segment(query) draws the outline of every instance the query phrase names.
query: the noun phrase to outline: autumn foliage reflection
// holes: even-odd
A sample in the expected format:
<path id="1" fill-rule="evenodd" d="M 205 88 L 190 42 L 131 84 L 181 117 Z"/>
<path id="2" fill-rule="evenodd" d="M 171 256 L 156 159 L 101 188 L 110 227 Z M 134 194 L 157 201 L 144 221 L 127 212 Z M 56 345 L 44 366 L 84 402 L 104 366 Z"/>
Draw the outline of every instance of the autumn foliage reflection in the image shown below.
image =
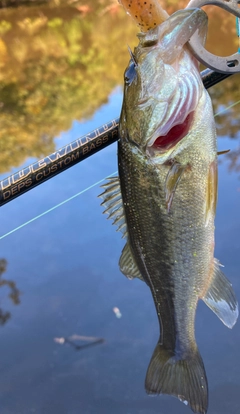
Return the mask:
<path id="1" fill-rule="evenodd" d="M 19 167 L 28 156 L 39 158 L 54 151 L 54 138 L 64 130 L 69 130 L 74 119 L 85 119 L 93 115 L 97 108 L 108 100 L 108 96 L 115 87 L 123 83 L 123 73 L 129 57 L 126 45 L 135 46 L 138 28 L 117 3 L 110 0 L 91 0 L 86 3 L 68 0 L 60 2 L 56 8 L 54 2 L 38 6 L 0 9 L 0 140 L 1 144 L 0 159 L 0 172 L 8 171 L 12 167 Z M 213 52 L 224 56 L 236 52 L 237 40 L 233 16 L 218 8 L 209 8 L 210 23 L 208 48 Z M 239 77 L 235 76 L 215 87 L 212 93 L 215 110 L 220 104 L 223 109 L 239 98 Z M 238 114 L 238 107 L 232 107 L 231 112 L 217 121 L 222 124 L 218 134 L 235 136 L 239 129 Z M 187 1 L 168 0 L 162 3 L 169 13 L 186 6 Z"/>
<path id="2" fill-rule="evenodd" d="M 119 6 L 118 13 L 104 12 L 104 7 L 89 10 L 87 14 L 73 7 L 62 7 L 52 8 L 45 6 L 19 9 L 4 9 L 0 11 L 0 105 L 1 117 L 0 140 L 1 144 L 0 159 L 0 172 L 7 171 L 10 167 L 19 165 L 29 156 L 39 158 L 54 151 L 54 145 L 53 138 L 58 135 L 61 131 L 69 129 L 74 118 L 80 120 L 91 116 L 98 107 L 107 101 L 109 95 L 116 85 L 122 83 L 123 72 L 129 57 L 127 50 L 127 46 L 135 36 L 137 29 L 125 15 Z"/>

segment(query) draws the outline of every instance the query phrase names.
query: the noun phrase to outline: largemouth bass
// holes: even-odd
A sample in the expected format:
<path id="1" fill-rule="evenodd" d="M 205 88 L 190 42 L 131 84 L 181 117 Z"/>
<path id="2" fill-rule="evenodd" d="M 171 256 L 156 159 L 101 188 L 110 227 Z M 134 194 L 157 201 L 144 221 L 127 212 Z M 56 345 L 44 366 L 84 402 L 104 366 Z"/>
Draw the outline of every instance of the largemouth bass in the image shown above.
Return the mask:
<path id="1" fill-rule="evenodd" d="M 140 278 L 149 286 L 155 305 L 160 327 L 160 337 L 149 365 L 145 382 L 146 391 L 150 394 L 167 394 L 175 396 L 190 406 L 194 413 L 206 414 L 208 405 L 208 386 L 204 365 L 195 340 L 194 325 L 198 300 L 202 299 L 227 327 L 232 328 L 238 318 L 238 305 L 231 285 L 221 270 L 219 262 L 214 257 L 214 221 L 217 198 L 217 160 L 216 133 L 210 97 L 203 86 L 197 64 L 185 45 L 194 32 L 200 30 L 204 42 L 207 23 L 206 13 L 198 9 L 185 9 L 174 14 L 159 26 L 139 35 L 139 44 L 131 54 L 131 60 L 125 72 L 124 97 L 119 127 L 118 157 L 119 177 L 109 179 L 102 197 L 107 212 L 127 240 L 119 262 L 120 269 L 129 279 Z"/>

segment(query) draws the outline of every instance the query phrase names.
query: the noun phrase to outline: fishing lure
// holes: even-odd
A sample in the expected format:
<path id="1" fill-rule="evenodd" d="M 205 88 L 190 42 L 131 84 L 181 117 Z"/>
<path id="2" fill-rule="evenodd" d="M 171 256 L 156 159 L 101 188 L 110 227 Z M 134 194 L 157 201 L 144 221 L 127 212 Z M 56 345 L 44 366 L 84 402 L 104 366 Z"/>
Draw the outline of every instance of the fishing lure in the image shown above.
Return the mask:
<path id="1" fill-rule="evenodd" d="M 201 30 L 197 30 L 191 37 L 188 43 L 188 46 L 191 52 L 196 58 L 200 62 L 205 66 L 218 72 L 231 74 L 240 72 L 240 48 L 236 54 L 224 57 L 220 57 L 211 53 L 205 49 Z M 150 0 L 120 0 L 121 3 L 127 12 L 138 24 L 142 32 L 145 32 L 155 27 L 165 21 L 169 16 L 167 12 L 163 9 L 158 1 Z M 200 8 L 207 5 L 215 5 L 234 15 L 238 20 L 240 17 L 240 9 L 237 4 L 240 4 L 240 0 L 191 0 L 186 8 Z M 237 33 L 239 38 L 240 28 L 239 19 L 237 22 Z"/>

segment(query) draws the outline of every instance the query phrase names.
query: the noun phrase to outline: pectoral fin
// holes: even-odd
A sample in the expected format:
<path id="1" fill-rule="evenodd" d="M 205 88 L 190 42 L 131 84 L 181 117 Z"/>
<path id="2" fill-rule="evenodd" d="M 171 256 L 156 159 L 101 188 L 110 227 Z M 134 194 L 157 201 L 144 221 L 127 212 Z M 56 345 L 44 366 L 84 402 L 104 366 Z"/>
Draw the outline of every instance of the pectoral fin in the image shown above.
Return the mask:
<path id="1" fill-rule="evenodd" d="M 174 162 L 171 167 L 167 175 L 165 183 L 165 194 L 167 209 L 169 213 L 171 207 L 174 195 L 176 191 L 177 186 L 180 180 L 182 175 L 186 168 L 186 166 L 182 166 L 179 162 Z"/>
<path id="2" fill-rule="evenodd" d="M 220 270 L 219 263 L 215 258 L 214 260 L 214 272 L 211 285 L 205 295 L 202 299 L 205 303 L 218 317 L 228 328 L 232 328 L 236 322 L 238 317 L 238 304 L 234 292 L 230 283 L 222 271 Z"/>
<path id="3" fill-rule="evenodd" d="M 100 186 L 106 190 L 98 197 L 102 197 L 104 201 L 100 204 L 106 207 L 104 213 L 108 214 L 108 220 L 110 217 L 113 221 L 113 224 L 116 224 L 118 226 L 117 231 L 121 231 L 123 233 L 123 237 L 127 237 L 127 229 L 124 211 L 122 199 L 120 186 L 120 182 L 118 177 L 110 177 L 107 183 L 103 184 L 104 185 Z"/>
<path id="4" fill-rule="evenodd" d="M 216 211 L 217 199 L 217 195 L 218 177 L 217 164 L 215 160 L 210 164 L 208 175 L 207 186 L 206 198 L 205 217 L 205 224 L 207 227 L 210 217 L 213 216 L 214 218 Z"/>
<path id="5" fill-rule="evenodd" d="M 119 262 L 119 266 L 122 273 L 129 279 L 138 278 L 144 281 L 144 280 L 141 274 L 133 257 L 132 254 L 131 248 L 129 242 L 127 242 L 123 249 Z"/>

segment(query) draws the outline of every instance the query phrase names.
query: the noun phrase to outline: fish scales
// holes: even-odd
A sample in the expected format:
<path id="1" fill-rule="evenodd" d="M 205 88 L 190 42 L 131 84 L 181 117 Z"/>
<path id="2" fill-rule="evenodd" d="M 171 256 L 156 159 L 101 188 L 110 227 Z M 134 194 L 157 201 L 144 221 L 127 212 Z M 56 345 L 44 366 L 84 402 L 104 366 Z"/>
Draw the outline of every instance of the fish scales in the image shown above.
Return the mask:
<path id="1" fill-rule="evenodd" d="M 202 84 L 197 64 L 185 45 L 196 30 L 200 30 L 204 44 L 207 21 L 206 13 L 198 9 L 185 9 L 174 14 L 159 26 L 139 35 L 139 45 L 130 53 L 131 59 L 125 73 L 124 96 L 119 126 L 118 157 L 119 177 L 111 178 L 108 184 L 104 184 L 103 203 L 105 210 L 118 226 L 127 240 L 119 261 L 120 271 L 130 279 L 138 278 L 146 282 L 151 291 L 160 325 L 160 338 L 154 351 L 146 374 L 145 387 L 148 394 L 167 394 L 175 396 L 190 406 L 194 413 L 206 414 L 208 406 L 208 386 L 204 365 L 195 340 L 194 323 L 198 300 L 202 299 L 227 327 L 232 328 L 238 318 L 238 304 L 230 283 L 220 269 L 219 263 L 214 257 L 214 222 L 217 198 L 217 156 L 216 133 L 210 97 Z"/>
<path id="2" fill-rule="evenodd" d="M 216 157 L 216 146 L 215 131 L 209 136 L 208 118 L 202 119 L 201 108 L 207 105 L 209 119 L 212 115 L 211 103 L 208 96 L 204 94 L 199 111 L 195 113 L 198 133 L 200 128 L 205 139 L 200 141 L 194 134 L 187 156 L 184 152 L 176 157 L 176 161 L 191 165 L 180 181 L 169 212 L 166 207 L 165 190 L 165 184 L 170 165 L 156 165 L 148 156 L 132 146 L 122 132 L 118 146 L 119 160 L 119 173 L 126 218 L 130 242 L 135 259 L 142 275 L 152 291 L 155 301 L 157 312 L 161 318 L 162 342 L 171 342 L 174 350 L 177 341 L 179 346 L 186 353 L 192 350 L 187 343 L 194 343 L 194 320 L 197 301 L 202 295 L 208 282 L 207 278 L 213 257 L 213 253 L 209 247 L 214 244 L 213 235 L 214 224 L 212 217 L 207 226 L 205 214 L 207 183 L 209 166 Z M 164 311 L 166 318 L 161 315 Z"/>

